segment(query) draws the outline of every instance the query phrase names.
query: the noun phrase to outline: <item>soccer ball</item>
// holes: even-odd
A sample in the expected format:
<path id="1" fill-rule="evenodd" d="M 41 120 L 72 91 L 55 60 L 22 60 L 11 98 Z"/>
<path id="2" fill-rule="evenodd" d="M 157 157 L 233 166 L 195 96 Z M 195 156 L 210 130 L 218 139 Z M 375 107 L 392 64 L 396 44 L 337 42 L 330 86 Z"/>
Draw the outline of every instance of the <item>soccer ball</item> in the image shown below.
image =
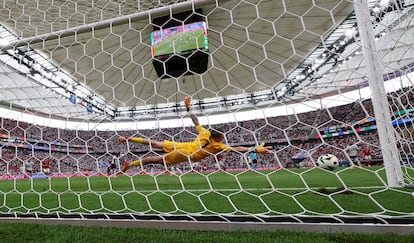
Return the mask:
<path id="1" fill-rule="evenodd" d="M 326 155 L 321 155 L 317 160 L 316 165 L 320 167 L 321 168 L 325 169 L 332 170 L 337 167 L 339 166 L 339 162 L 337 157 L 335 155 L 331 154 L 324 154 Z"/>

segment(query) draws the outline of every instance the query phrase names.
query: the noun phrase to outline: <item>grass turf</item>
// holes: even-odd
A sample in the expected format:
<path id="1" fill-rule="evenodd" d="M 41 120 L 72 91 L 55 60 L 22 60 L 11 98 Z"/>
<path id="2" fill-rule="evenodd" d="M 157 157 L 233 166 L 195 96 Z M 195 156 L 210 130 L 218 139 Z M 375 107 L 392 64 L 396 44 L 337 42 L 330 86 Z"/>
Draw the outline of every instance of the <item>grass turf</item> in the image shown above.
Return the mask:
<path id="1" fill-rule="evenodd" d="M 245 232 L 239 231 L 234 232 L 220 231 L 195 231 L 148 229 L 126 228 L 83 227 L 79 226 L 55 225 L 46 225 L 15 223 L 0 223 L 0 232 L 1 242 L 107 242 L 250 242 L 316 242 L 320 243 L 329 242 L 345 242 L 349 243 L 358 242 L 373 242 L 377 243 L 388 242 L 414 242 L 414 234 L 407 235 L 385 234 L 336 233 L 317 233 L 303 232 L 281 231 L 249 231 Z"/>
<path id="2" fill-rule="evenodd" d="M 7 213 L 13 212 L 30 213 L 36 212 L 43 213 L 61 212 L 66 213 L 132 213 L 155 214 L 196 214 L 261 215 L 274 216 L 287 214 L 304 215 L 347 215 L 372 214 L 406 216 L 414 213 L 414 204 L 413 189 L 393 189 L 384 187 L 385 173 L 382 167 L 369 168 L 339 169 L 333 172 L 320 169 L 286 169 L 274 171 L 245 171 L 233 172 L 189 173 L 179 176 L 159 175 L 155 176 L 143 175 L 120 176 L 116 178 L 101 176 L 0 181 L 0 188 L 0 212 Z"/>

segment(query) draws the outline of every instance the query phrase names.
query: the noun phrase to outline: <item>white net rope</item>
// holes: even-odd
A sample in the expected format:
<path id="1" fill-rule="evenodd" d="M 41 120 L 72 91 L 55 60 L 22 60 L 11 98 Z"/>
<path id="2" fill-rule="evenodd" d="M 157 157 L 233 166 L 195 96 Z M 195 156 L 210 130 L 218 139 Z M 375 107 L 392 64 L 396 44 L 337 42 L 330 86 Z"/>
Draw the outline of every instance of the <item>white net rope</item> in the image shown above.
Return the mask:
<path id="1" fill-rule="evenodd" d="M 292 0 L 222 1 L 94 1 L 49 1 L 0 1 L 0 61 L 2 117 L 0 135 L 1 160 L 0 211 L 2 216 L 56 214 L 60 217 L 119 217 L 204 220 L 286 221 L 307 222 L 315 217 L 320 221 L 345 222 L 353 217 L 370 217 L 369 222 L 387 222 L 394 217 L 412 219 L 414 210 L 412 185 L 414 172 L 413 86 L 414 54 L 413 23 L 414 1 L 368 1 L 369 13 L 366 17 L 375 40 L 375 49 L 368 50 L 362 44 L 354 9 L 359 5 L 349 1 L 296 1 Z M 190 157 L 177 164 L 159 163 L 132 166 L 126 173 L 117 174 L 126 163 L 154 156 L 164 156 L 165 152 L 155 146 L 131 141 L 119 143 L 119 137 L 137 137 L 151 141 L 191 142 L 199 133 L 191 122 L 183 101 L 186 96 L 192 96 L 192 110 L 203 127 L 224 134 L 223 144 L 251 150 L 213 153 L 198 161 L 191 161 Z M 377 118 L 367 74 L 370 62 L 364 52 L 371 53 L 379 63 L 380 85 L 384 85 L 387 108 L 392 123 Z M 378 127 L 382 123 L 394 136 L 398 153 L 396 161 L 384 163 L 384 153 L 389 147 L 379 142 Z M 178 32 L 180 28 L 200 28 L 196 35 L 184 31 L 175 39 L 167 39 L 165 46 L 155 45 L 157 32 L 172 36 Z M 398 187 L 390 186 L 388 175 L 401 168 L 402 180 Z M 273 148 L 271 153 L 254 156 L 249 152 L 262 143 Z M 328 155 L 333 155 L 333 168 L 324 167 L 323 163 L 330 163 Z"/>

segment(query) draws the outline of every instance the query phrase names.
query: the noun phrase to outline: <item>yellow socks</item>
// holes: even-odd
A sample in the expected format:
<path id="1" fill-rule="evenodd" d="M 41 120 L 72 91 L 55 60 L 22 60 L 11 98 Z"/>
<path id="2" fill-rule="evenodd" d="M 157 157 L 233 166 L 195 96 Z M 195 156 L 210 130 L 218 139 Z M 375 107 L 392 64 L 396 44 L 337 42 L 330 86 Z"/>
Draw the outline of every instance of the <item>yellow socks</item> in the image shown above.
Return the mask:
<path id="1" fill-rule="evenodd" d="M 129 139 L 129 141 L 137 143 L 143 143 L 144 138 L 140 137 L 133 137 Z"/>
<path id="2" fill-rule="evenodd" d="M 141 160 L 137 160 L 132 162 L 128 165 L 131 166 L 140 166 L 141 162 Z"/>

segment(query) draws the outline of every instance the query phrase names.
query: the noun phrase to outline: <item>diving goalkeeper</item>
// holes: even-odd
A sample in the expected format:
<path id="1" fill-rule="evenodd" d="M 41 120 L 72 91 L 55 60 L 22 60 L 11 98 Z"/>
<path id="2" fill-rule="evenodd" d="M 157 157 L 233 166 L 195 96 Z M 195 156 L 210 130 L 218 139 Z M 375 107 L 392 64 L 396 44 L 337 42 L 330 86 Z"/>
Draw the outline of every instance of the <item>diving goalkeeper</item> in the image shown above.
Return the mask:
<path id="1" fill-rule="evenodd" d="M 122 172 L 126 171 L 133 166 L 137 166 L 151 164 L 164 164 L 164 160 L 167 166 L 176 164 L 187 161 L 196 162 L 209 156 L 223 151 L 230 152 L 250 152 L 254 150 L 258 153 L 267 154 L 272 152 L 272 146 L 264 146 L 263 143 L 255 148 L 244 147 L 242 146 L 233 147 L 223 144 L 224 135 L 216 131 L 207 129 L 200 125 L 196 116 L 190 112 L 191 104 L 191 99 L 188 95 L 185 99 L 185 104 L 190 117 L 196 128 L 198 135 L 196 139 L 191 142 L 176 142 L 167 140 L 161 141 L 150 140 L 150 139 L 139 137 L 131 137 L 127 138 L 123 136 L 119 137 L 119 142 L 124 143 L 125 141 L 151 145 L 154 148 L 161 149 L 166 153 L 163 155 L 146 157 L 132 162 L 127 162 L 123 165 Z"/>

